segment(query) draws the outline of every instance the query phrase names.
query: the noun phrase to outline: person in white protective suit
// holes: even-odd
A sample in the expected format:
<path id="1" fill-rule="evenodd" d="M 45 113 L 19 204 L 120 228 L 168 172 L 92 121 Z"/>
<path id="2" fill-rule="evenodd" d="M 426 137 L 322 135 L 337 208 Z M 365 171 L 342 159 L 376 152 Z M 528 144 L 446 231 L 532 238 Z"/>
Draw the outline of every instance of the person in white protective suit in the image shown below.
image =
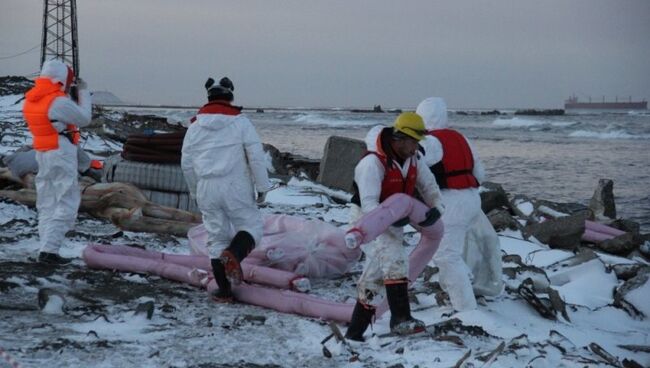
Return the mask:
<path id="1" fill-rule="evenodd" d="M 437 211 L 430 210 L 426 217 L 437 215 L 443 211 L 439 191 L 434 178 L 427 166 L 420 162 L 418 141 L 424 138 L 426 131 L 422 119 L 414 112 L 404 112 L 397 117 L 392 127 L 376 126 L 366 136 L 368 154 L 362 158 L 355 168 L 354 183 L 356 193 L 353 198 L 350 220 L 353 224 L 360 216 L 359 212 L 368 213 L 393 194 L 402 193 L 413 196 L 417 188 L 426 206 Z M 408 257 L 403 246 L 403 226 L 408 223 L 408 217 L 404 223 L 396 223 L 374 241 L 365 245 L 362 249 L 366 255 L 364 270 L 357 284 L 358 298 L 346 336 L 354 340 L 362 340 L 363 333 L 369 325 L 375 309 L 370 303 L 374 297 L 385 288 L 387 301 L 391 312 L 390 327 L 392 331 L 401 334 L 408 334 L 423 330 L 425 324 L 411 316 L 408 294 Z M 352 247 L 359 243 L 362 234 L 355 234 L 352 228 L 346 236 L 346 242 Z"/>
<path id="2" fill-rule="evenodd" d="M 263 231 L 263 223 L 260 211 L 257 207 L 255 193 L 258 202 L 262 202 L 267 191 L 271 188 L 267 171 L 265 157 L 260 139 L 251 122 L 246 116 L 241 114 L 241 107 L 232 105 L 234 86 L 228 78 L 224 77 L 217 83 L 210 77 L 205 85 L 209 102 L 200 109 L 188 129 L 183 142 L 181 163 L 182 169 L 192 197 L 196 200 L 203 217 L 203 222 L 208 232 L 208 245 L 214 276 L 220 289 L 212 297 L 217 301 L 225 302 L 232 301 L 231 283 L 240 284 L 242 277 L 241 262 L 260 241 Z"/>
<path id="3" fill-rule="evenodd" d="M 481 213 L 481 200 L 478 190 L 479 184 L 484 178 L 484 168 L 475 150 L 467 139 L 459 132 L 448 127 L 447 106 L 442 98 L 432 97 L 426 99 L 419 104 L 416 111 L 423 119 L 429 131 L 425 140 L 421 143 L 425 150 L 425 161 L 435 176 L 441 192 L 445 211 L 442 217 L 445 229 L 442 241 L 432 261 L 439 267 L 439 281 L 443 290 L 448 293 L 453 308 L 458 311 L 476 309 L 476 301 L 471 282 L 471 272 L 462 257 L 467 231 Z"/>
<path id="4" fill-rule="evenodd" d="M 74 226 L 81 200 L 77 174 L 78 164 L 78 156 L 79 127 L 87 126 L 92 119 L 91 96 L 82 80 L 77 81 L 78 95 L 78 103 L 68 95 L 74 82 L 74 71 L 60 60 L 54 59 L 44 62 L 40 75 L 35 81 L 35 86 L 26 93 L 23 109 L 23 114 L 31 134 L 38 164 L 38 173 L 35 178 L 35 184 L 37 195 L 36 205 L 38 213 L 38 226 L 40 242 L 39 262 L 58 265 L 69 263 L 70 259 L 60 257 L 59 251 L 65 238 L 65 233 Z"/>

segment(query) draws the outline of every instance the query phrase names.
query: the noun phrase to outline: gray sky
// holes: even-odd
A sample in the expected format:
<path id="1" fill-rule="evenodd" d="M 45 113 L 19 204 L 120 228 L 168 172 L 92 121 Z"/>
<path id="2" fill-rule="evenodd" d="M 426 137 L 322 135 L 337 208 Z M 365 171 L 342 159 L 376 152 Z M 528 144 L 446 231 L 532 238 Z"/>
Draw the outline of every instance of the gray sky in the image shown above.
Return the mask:
<path id="1" fill-rule="evenodd" d="M 134 0 L 77 0 L 81 73 L 92 89 L 109 90 L 125 101 L 160 104 L 202 104 L 205 100 L 204 83 L 208 76 L 228 76 L 235 82 L 236 102 L 247 106 L 300 106 L 307 107 L 350 106 L 371 107 L 374 103 L 389 107 L 414 108 L 421 99 L 435 95 L 445 97 L 451 107 L 527 107 L 562 108 L 563 100 L 574 92 L 580 97 L 650 98 L 650 0 L 414 1 L 377 0 L 369 1 L 296 1 Z M 40 44 L 43 4 L 41 0 L 0 0 L 0 57 L 16 54 Z M 25 75 L 38 70 L 40 47 L 22 56 L 0 61 L 0 75 Z"/>

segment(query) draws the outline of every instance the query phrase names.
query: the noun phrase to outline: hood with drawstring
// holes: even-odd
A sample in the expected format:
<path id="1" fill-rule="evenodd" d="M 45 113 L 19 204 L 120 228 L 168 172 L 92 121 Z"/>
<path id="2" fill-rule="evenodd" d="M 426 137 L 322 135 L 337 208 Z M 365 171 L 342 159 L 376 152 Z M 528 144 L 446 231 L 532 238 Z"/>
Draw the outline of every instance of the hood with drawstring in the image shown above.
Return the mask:
<path id="1" fill-rule="evenodd" d="M 47 61 L 43 64 L 40 76 L 48 78 L 55 82 L 61 83 L 63 89 L 71 84 L 74 74 L 73 70 L 69 67 L 63 62 L 57 59 L 53 59 Z"/>
<path id="2" fill-rule="evenodd" d="M 366 147 L 369 152 L 378 152 L 378 148 L 377 144 L 378 142 L 378 138 L 381 132 L 384 128 L 387 128 L 384 126 L 378 125 L 373 127 L 372 127 L 368 133 L 367 134 L 364 140 L 366 144 Z M 379 152 L 382 153 L 383 155 L 383 152 Z"/>
<path id="3" fill-rule="evenodd" d="M 71 68 L 61 61 L 57 59 L 52 59 L 44 63 L 40 75 L 40 77 L 35 80 L 35 87 L 26 93 L 25 96 L 28 101 L 35 102 L 52 93 L 57 92 L 63 92 L 71 83 L 74 77 L 74 74 Z"/>
<path id="4" fill-rule="evenodd" d="M 425 123 L 426 128 L 429 130 L 443 129 L 448 128 L 447 106 L 444 99 L 437 97 L 431 97 L 424 100 L 417 106 L 416 113 L 422 117 Z"/>

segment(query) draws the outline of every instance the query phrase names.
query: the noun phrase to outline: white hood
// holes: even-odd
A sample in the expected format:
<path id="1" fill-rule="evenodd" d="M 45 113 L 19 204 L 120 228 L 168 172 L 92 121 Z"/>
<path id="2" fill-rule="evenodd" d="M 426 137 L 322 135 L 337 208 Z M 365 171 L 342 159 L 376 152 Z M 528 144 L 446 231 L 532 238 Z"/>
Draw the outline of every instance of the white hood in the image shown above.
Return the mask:
<path id="1" fill-rule="evenodd" d="M 446 103 L 443 98 L 435 97 L 431 97 L 424 100 L 417 106 L 416 113 L 422 117 L 425 123 L 426 128 L 429 130 L 443 129 L 448 128 L 447 107 Z"/>
<path id="2" fill-rule="evenodd" d="M 365 138 L 365 142 L 367 147 L 367 150 L 371 152 L 377 152 L 377 140 L 379 135 L 384 128 L 386 128 L 385 126 L 377 125 L 370 129 Z"/>
<path id="3" fill-rule="evenodd" d="M 48 78 L 54 81 L 62 84 L 61 90 L 63 90 L 65 86 L 67 80 L 68 74 L 68 68 L 65 63 L 57 59 L 53 59 L 47 61 L 43 64 L 40 76 Z"/>

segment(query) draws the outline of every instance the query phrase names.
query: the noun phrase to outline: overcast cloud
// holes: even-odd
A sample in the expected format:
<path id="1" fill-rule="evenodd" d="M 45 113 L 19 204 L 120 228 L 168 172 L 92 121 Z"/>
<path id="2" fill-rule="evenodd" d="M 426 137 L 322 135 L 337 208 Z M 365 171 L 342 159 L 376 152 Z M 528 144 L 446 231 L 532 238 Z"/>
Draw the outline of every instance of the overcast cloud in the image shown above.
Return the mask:
<path id="1" fill-rule="evenodd" d="M 650 1 L 585 0 L 523 1 L 317 1 L 103 0 L 77 0 L 81 73 L 92 89 L 111 91 L 123 100 L 143 103 L 200 105 L 205 99 L 203 84 L 208 76 L 229 76 L 235 83 L 236 102 L 248 106 L 359 106 L 414 107 L 422 98 L 433 95 L 446 97 L 451 107 L 463 108 L 479 107 L 488 108 L 519 107 L 562 108 L 563 100 L 574 92 L 581 97 L 650 99 Z M 0 57 L 16 54 L 40 43 L 43 3 L 39 0 L 0 0 Z M 39 69 L 39 48 L 25 55 L 0 61 L 0 75 L 27 75 Z"/>

